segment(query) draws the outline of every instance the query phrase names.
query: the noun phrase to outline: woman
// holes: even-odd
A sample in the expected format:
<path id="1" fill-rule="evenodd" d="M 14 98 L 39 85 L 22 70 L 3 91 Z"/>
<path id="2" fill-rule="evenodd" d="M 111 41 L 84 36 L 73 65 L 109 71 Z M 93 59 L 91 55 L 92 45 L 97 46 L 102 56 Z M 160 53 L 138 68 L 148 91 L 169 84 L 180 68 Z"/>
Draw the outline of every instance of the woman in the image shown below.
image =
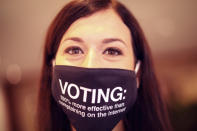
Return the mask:
<path id="1" fill-rule="evenodd" d="M 160 89 L 154 71 L 152 63 L 151 56 L 148 45 L 140 26 L 132 14 L 127 10 L 125 6 L 118 2 L 113 0 L 77 0 L 69 3 L 60 11 L 51 24 L 48 31 L 45 44 L 44 59 L 42 70 L 41 83 L 39 92 L 38 113 L 38 118 L 39 130 L 56 131 L 79 131 L 99 130 L 128 131 L 167 131 L 171 130 L 165 105 L 160 94 Z M 116 82 L 116 86 L 111 84 Z"/>

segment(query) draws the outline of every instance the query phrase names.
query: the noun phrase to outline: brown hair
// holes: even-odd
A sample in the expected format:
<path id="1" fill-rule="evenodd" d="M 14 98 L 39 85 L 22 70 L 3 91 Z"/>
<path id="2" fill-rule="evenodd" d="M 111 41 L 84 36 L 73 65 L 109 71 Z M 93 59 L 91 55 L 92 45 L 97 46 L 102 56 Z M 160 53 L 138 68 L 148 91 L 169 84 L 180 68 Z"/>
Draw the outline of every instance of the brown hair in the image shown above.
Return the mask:
<path id="1" fill-rule="evenodd" d="M 138 95 L 137 100 L 134 106 L 129 112 L 125 118 L 124 123 L 127 131 L 143 131 L 147 130 L 156 131 L 170 131 L 171 129 L 169 122 L 168 115 L 165 104 L 162 99 L 159 87 L 158 82 L 155 75 L 150 51 L 142 30 L 137 21 L 127 8 L 119 2 L 112 0 L 76 0 L 72 1 L 65 6 L 63 8 L 57 15 L 51 24 L 48 30 L 45 43 L 44 52 L 44 57 L 42 69 L 42 74 L 40 84 L 38 103 L 38 125 L 40 131 L 63 131 L 61 130 L 69 131 L 71 130 L 69 121 L 66 116 L 63 112 L 57 105 L 52 96 L 51 91 L 52 64 L 52 59 L 54 59 L 62 37 L 67 30 L 73 22 L 82 17 L 88 16 L 98 11 L 110 8 L 114 9 L 121 18 L 125 25 L 130 29 L 131 35 L 133 39 L 132 45 L 134 49 L 135 58 L 141 61 L 140 76 L 140 83 L 138 91 Z"/>

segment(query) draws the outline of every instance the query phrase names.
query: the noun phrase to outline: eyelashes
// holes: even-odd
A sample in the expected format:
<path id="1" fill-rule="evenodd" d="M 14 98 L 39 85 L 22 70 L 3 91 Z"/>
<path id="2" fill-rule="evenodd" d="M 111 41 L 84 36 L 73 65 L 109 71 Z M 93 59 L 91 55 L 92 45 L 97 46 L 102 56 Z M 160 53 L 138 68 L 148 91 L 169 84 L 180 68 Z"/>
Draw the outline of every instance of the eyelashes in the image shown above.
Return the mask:
<path id="1" fill-rule="evenodd" d="M 114 47 L 108 47 L 110 48 L 106 48 L 103 52 L 103 54 L 110 56 L 116 56 L 123 55 L 122 51 L 118 48 Z M 71 55 L 75 55 L 84 54 L 84 52 L 81 48 L 76 46 L 74 46 L 66 48 L 64 52 L 67 54 Z"/>
<path id="2" fill-rule="evenodd" d="M 122 55 L 122 51 L 119 49 L 115 47 L 109 47 L 111 48 L 107 48 L 103 53 L 104 54 L 114 56 Z"/>
<path id="3" fill-rule="evenodd" d="M 76 46 L 71 46 L 73 47 L 68 47 L 67 50 L 66 48 L 64 52 L 67 54 L 72 55 L 83 54 L 84 53 L 82 49 L 81 48 Z"/>

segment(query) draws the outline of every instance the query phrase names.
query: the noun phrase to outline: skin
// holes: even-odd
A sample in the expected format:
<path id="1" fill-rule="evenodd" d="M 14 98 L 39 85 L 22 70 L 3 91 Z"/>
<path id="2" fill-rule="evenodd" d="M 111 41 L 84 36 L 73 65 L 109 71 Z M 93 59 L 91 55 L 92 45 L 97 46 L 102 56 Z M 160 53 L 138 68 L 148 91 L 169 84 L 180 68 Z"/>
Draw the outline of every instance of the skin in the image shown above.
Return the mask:
<path id="1" fill-rule="evenodd" d="M 54 61 L 56 65 L 65 65 L 82 67 L 89 68 L 117 68 L 121 69 L 134 70 L 135 63 L 134 62 L 134 54 L 132 44 L 132 38 L 130 34 L 130 30 L 128 28 L 123 22 L 116 12 L 112 9 L 107 9 L 95 13 L 87 17 L 80 18 L 73 23 L 65 33 L 62 38 L 56 56 L 55 61 Z M 116 125 L 112 131 L 124 131 L 123 121 L 121 119 L 120 122 Z M 73 127 L 72 129 L 74 131 L 76 130 Z"/>

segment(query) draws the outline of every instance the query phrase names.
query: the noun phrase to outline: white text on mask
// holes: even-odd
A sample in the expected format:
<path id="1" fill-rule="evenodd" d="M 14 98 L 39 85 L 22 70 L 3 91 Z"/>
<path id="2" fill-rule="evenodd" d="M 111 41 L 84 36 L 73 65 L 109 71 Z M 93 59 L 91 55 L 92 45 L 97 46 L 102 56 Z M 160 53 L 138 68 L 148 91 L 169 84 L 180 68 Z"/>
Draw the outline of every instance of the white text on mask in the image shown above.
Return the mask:
<path id="1" fill-rule="evenodd" d="M 82 96 L 81 92 L 83 92 L 83 102 L 87 102 L 87 97 L 89 92 L 90 93 L 92 97 L 91 102 L 92 103 L 100 103 L 101 101 L 101 99 L 102 97 L 105 102 L 109 102 L 110 98 L 113 102 L 115 102 L 119 101 L 126 98 L 123 96 L 123 90 L 122 87 L 117 87 L 113 88 L 110 92 L 110 88 L 107 88 L 106 92 L 104 93 L 103 89 L 102 88 L 100 89 L 92 89 L 76 85 L 77 84 L 65 82 L 64 87 L 61 80 L 62 79 L 59 79 L 59 83 L 60 85 L 61 91 L 63 95 L 67 92 L 68 96 L 73 99 L 78 99 L 81 94 Z M 71 94 L 71 89 L 76 91 L 75 95 Z M 125 93 L 127 91 L 125 90 L 124 90 Z M 116 93 L 116 97 L 115 95 Z M 97 95 L 97 99 L 96 97 Z"/>

